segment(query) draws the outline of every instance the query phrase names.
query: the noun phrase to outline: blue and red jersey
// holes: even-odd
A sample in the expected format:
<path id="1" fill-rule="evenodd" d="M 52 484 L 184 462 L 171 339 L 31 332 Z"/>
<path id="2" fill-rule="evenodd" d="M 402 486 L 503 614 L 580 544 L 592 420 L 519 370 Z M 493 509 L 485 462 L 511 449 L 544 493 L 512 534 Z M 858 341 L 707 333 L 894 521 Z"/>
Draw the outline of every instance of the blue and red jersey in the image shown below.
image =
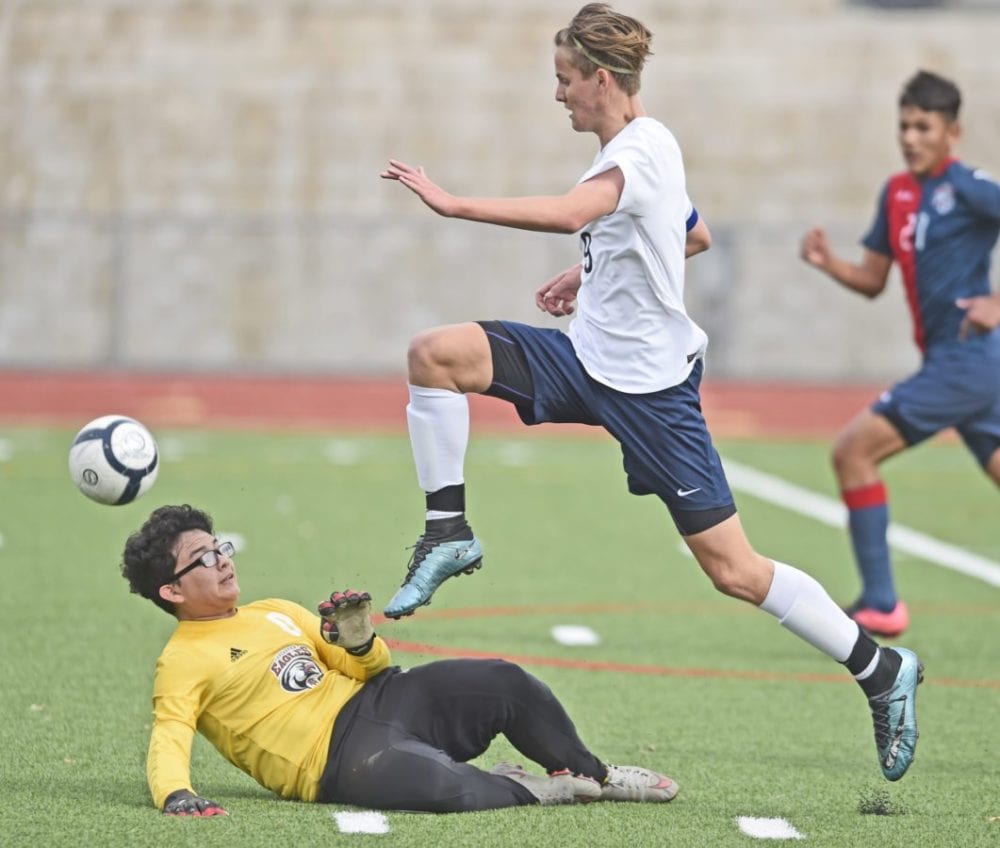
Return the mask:
<path id="1" fill-rule="evenodd" d="M 866 248 L 894 259 L 900 267 L 913 320 L 915 342 L 923 352 L 936 345 L 957 342 L 964 311 L 955 306 L 956 298 L 990 294 L 989 268 L 991 254 L 1000 232 L 1000 185 L 983 171 L 971 169 L 952 158 L 930 177 L 919 179 L 905 171 L 889 178 L 881 194 L 874 223 L 862 242 Z M 1000 345 L 1000 333 L 994 331 L 992 342 Z"/>

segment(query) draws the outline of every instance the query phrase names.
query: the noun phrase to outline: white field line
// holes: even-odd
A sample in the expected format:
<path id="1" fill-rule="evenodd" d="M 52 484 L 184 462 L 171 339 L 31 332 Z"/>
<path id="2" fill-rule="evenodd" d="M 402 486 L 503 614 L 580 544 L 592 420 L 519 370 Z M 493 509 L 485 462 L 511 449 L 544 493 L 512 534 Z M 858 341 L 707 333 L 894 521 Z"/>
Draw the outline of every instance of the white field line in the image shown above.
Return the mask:
<path id="1" fill-rule="evenodd" d="M 792 484 L 780 478 L 723 457 L 726 474 L 733 489 L 837 528 L 845 528 L 847 523 L 847 508 L 838 501 Z M 888 541 L 892 547 L 921 559 L 983 581 L 993 586 L 1000 587 L 1000 564 L 897 523 L 891 523 L 888 532 Z"/>
<path id="2" fill-rule="evenodd" d="M 389 832 L 389 823 L 387 818 L 383 813 L 374 811 L 353 812 L 339 811 L 331 814 L 340 832 L 347 833 L 382 834 Z"/>
<path id="3" fill-rule="evenodd" d="M 763 839 L 804 839 L 803 835 L 790 823 L 782 818 L 760 818 L 741 816 L 737 818 L 738 827 L 744 833 L 754 838 Z"/>

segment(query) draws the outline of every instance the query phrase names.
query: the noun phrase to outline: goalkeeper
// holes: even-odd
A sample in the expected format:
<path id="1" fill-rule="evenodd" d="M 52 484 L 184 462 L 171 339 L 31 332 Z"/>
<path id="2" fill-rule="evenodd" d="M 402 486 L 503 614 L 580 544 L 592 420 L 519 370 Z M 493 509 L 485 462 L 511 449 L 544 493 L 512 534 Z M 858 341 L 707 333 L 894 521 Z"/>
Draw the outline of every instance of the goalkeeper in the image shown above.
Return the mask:
<path id="1" fill-rule="evenodd" d="M 190 776 L 190 751 L 196 729 L 229 761 L 283 798 L 393 810 L 453 812 L 595 800 L 670 801 L 679 789 L 673 780 L 644 768 L 603 764 L 581 741 L 569 716 L 547 686 L 518 666 L 501 660 L 452 660 L 428 663 L 403 672 L 391 664 L 389 647 L 374 633 L 367 592 L 335 592 L 319 606 L 319 617 L 291 601 L 270 599 L 237 606 L 240 592 L 233 561 L 234 545 L 216 538 L 209 514 L 186 505 L 159 507 L 126 543 L 121 570 L 132 589 L 178 619 L 178 625 L 157 662 L 153 697 L 154 718 L 147 758 L 147 778 L 155 805 L 169 815 L 225 816 L 225 809 L 195 792 Z M 523 767 L 502 763 L 489 772 L 470 765 L 501 732 L 524 757 L 540 764 L 546 774 L 529 774 Z"/>

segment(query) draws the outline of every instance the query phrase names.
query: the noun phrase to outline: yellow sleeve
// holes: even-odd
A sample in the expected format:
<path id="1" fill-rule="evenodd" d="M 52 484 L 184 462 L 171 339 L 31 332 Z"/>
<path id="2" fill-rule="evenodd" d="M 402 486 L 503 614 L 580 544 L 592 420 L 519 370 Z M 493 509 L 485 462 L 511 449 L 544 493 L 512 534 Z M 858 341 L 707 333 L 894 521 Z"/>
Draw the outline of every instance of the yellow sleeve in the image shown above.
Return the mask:
<path id="1" fill-rule="evenodd" d="M 190 775 L 190 760 L 192 741 L 196 730 L 202 684 L 193 669 L 196 665 L 185 659 L 183 655 L 172 652 L 167 648 L 158 660 L 154 682 L 153 705 L 154 718 L 146 764 L 147 779 L 155 807 L 161 809 L 168 795 L 179 789 L 193 790 Z"/>
<path id="2" fill-rule="evenodd" d="M 322 647 L 317 648 L 328 667 L 335 668 L 346 675 L 362 681 L 367 681 L 391 665 L 391 653 L 389 647 L 380 637 L 376 635 L 371 650 L 362 656 L 354 656 L 338 646 L 328 644 L 320 638 L 323 643 Z M 335 660 L 332 656 L 334 651 L 340 660 Z"/>
<path id="3" fill-rule="evenodd" d="M 173 792 L 179 789 L 194 791 L 190 780 L 190 752 L 195 729 L 181 722 L 155 719 L 151 735 L 146 764 L 147 778 L 154 804 L 157 808 L 162 810 L 167 797 Z"/>

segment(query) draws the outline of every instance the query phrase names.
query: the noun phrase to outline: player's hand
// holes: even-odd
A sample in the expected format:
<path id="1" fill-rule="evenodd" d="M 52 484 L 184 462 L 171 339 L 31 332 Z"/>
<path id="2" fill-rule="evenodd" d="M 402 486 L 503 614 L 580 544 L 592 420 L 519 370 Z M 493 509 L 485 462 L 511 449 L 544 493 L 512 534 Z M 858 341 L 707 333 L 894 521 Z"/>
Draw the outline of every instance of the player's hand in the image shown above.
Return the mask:
<path id="1" fill-rule="evenodd" d="M 390 159 L 387 168 L 380 173 L 380 178 L 399 181 L 414 193 L 429 207 L 439 214 L 448 217 L 452 217 L 455 211 L 455 197 L 442 189 L 426 176 L 423 167 L 412 167 L 398 160 Z"/>
<path id="2" fill-rule="evenodd" d="M 213 801 L 203 798 L 186 789 L 182 789 L 172 793 L 167 797 L 163 810 L 164 814 L 174 816 L 183 816 L 204 817 L 221 815 L 225 816 L 229 813 L 222 807 Z"/>
<path id="3" fill-rule="evenodd" d="M 831 259 L 829 242 L 825 231 L 820 228 L 815 228 L 808 231 L 802 240 L 800 251 L 801 258 L 809 264 L 822 270 L 827 270 Z"/>
<path id="4" fill-rule="evenodd" d="M 322 638 L 329 643 L 343 648 L 354 655 L 363 655 L 369 651 L 374 639 L 374 630 L 370 615 L 371 597 L 368 592 L 357 592 L 351 589 L 340 592 L 333 592 L 328 601 L 321 602 L 317 608 L 322 619 L 321 628 Z"/>
<path id="5" fill-rule="evenodd" d="M 555 317 L 561 317 L 572 314 L 575 310 L 577 294 L 582 282 L 582 266 L 578 264 L 572 268 L 562 272 L 549 280 L 538 289 L 535 294 L 536 304 L 539 309 Z"/>
<path id="6" fill-rule="evenodd" d="M 963 309 L 966 313 L 960 326 L 959 333 L 960 340 L 964 340 L 971 335 L 989 332 L 1000 326 L 1000 298 L 996 295 L 956 299 L 957 308 Z"/>

